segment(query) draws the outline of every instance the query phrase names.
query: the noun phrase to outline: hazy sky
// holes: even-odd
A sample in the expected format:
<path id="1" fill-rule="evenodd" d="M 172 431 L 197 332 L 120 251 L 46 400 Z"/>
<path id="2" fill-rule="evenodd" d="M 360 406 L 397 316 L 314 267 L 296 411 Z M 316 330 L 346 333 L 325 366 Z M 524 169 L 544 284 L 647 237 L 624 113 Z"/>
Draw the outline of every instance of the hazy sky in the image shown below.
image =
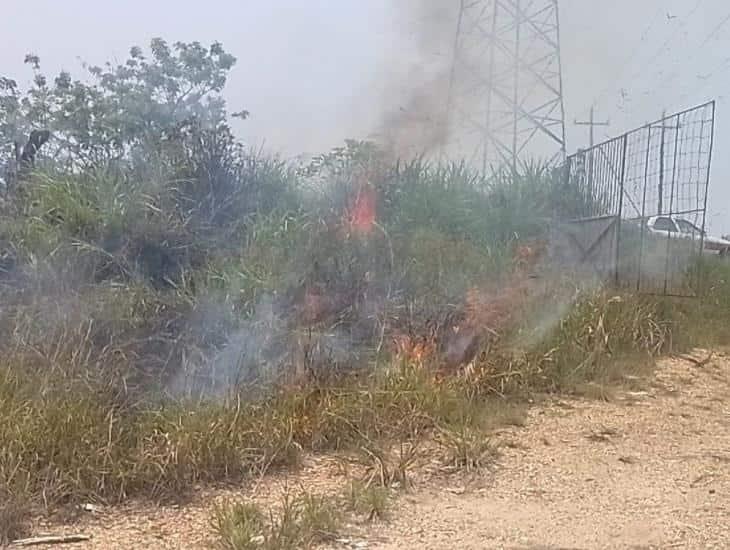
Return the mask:
<path id="1" fill-rule="evenodd" d="M 243 139 L 289 155 L 325 150 L 348 137 L 364 138 L 376 129 L 390 96 L 382 75 L 399 69 L 399 53 L 408 49 L 413 30 L 401 2 L 418 0 L 193 0 L 128 0 L 121 2 L 82 0 L 5 0 L 0 25 L 0 73 L 25 81 L 31 72 L 21 63 L 26 52 L 38 53 L 47 74 L 64 68 L 81 75 L 78 58 L 94 63 L 125 58 L 131 44 L 147 45 L 151 37 L 208 43 L 218 39 L 238 59 L 225 94 L 232 110 L 248 109 L 253 116 L 238 128 Z M 673 112 L 713 98 L 718 100 L 717 120 L 708 223 L 711 231 L 730 233 L 730 156 L 724 152 L 730 147 L 730 106 L 725 96 L 730 84 L 730 4 L 725 0 L 562 0 L 560 6 L 566 125 L 569 152 L 587 143 L 587 129 L 572 125 L 574 118 L 584 118 L 592 101 L 596 103 L 597 117 L 610 119 L 612 126 L 598 130 L 598 138 L 614 135 L 659 117 L 663 108 Z M 430 0 L 430 5 L 457 4 L 458 0 Z"/>

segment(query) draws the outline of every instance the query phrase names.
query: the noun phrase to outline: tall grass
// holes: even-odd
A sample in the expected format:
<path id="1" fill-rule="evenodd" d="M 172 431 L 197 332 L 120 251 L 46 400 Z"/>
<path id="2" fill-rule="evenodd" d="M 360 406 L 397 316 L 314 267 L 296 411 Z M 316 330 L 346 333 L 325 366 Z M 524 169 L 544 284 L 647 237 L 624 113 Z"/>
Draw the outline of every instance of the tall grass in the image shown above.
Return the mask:
<path id="1" fill-rule="evenodd" d="M 637 374 L 625 364 L 617 370 L 615 360 L 629 357 L 641 368 L 640 357 L 651 358 L 668 349 L 672 337 L 683 330 L 685 321 L 664 317 L 660 303 L 601 294 L 583 299 L 541 344 L 524 355 L 490 353 L 478 362 L 469 378 L 458 377 L 439 383 L 425 370 L 408 366 L 322 386 L 281 389 L 268 398 L 254 402 L 239 399 L 133 405 L 119 400 L 116 388 L 91 374 L 66 377 L 63 372 L 34 372 L 12 358 L 3 359 L 0 372 L 0 486 L 25 487 L 26 494 L 52 505 L 82 500 L 118 502 L 135 495 L 163 499 L 179 496 L 201 482 L 234 481 L 275 468 L 296 465 L 301 452 L 351 449 L 381 441 L 416 441 L 434 431 L 450 435 L 441 439 L 454 446 L 454 461 L 467 460 L 469 437 L 501 422 L 513 422 L 509 401 L 534 391 L 573 391 L 585 382 L 616 383 L 625 374 Z M 474 448 L 473 464 L 482 460 Z"/>
<path id="2" fill-rule="evenodd" d="M 518 422 L 521 398 L 532 392 L 577 391 L 586 384 L 620 383 L 627 372 L 678 346 L 713 345 L 727 338 L 730 266 L 720 263 L 704 266 L 708 291 L 695 302 L 674 308 L 660 300 L 551 283 L 516 313 L 517 321 L 478 351 L 471 374 L 439 379 L 416 361 L 400 363 L 389 353 L 389 331 L 418 334 L 458 311 L 468 289 L 509 284 L 514 246 L 544 236 L 551 215 L 566 208 L 565 190 L 551 172 L 529 165 L 521 176 L 477 176 L 461 164 L 433 165 L 422 160 L 392 165 L 374 159 L 369 151 L 321 163 L 303 177 L 275 159 L 252 158 L 211 179 L 183 166 L 173 171 L 180 179 L 142 181 L 134 174 L 105 170 L 80 174 L 40 173 L 6 204 L 0 234 L 8 268 L 0 272 L 0 488 L 21 502 L 49 506 L 92 500 L 114 503 L 133 497 L 177 498 L 201 483 L 237 480 L 298 463 L 302 452 L 368 448 L 378 458 L 383 479 L 398 477 L 401 467 L 384 468 L 382 448 L 434 436 L 446 448 L 452 466 L 475 468 L 494 458 L 482 435 L 496 424 Z M 367 239 L 343 231 L 342 216 L 364 170 L 378 192 L 377 228 Z M 21 528 L 0 509 L 5 537 Z M 255 521 L 242 512 L 245 518 L 220 517 L 220 531 L 231 521 Z M 708 311 L 713 317 L 711 330 L 696 329 Z M 305 366 L 305 376 L 278 376 Z M 318 317 L 301 305 L 316 304 Z"/>

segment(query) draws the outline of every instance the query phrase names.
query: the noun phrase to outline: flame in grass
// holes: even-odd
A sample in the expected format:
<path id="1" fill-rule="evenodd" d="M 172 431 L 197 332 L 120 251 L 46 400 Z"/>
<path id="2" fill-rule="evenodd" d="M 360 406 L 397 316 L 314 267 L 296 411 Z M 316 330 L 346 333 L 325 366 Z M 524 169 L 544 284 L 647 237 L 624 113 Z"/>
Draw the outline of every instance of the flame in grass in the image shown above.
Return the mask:
<path id="1" fill-rule="evenodd" d="M 510 322 L 529 295 L 531 287 L 529 280 L 531 272 L 546 251 L 545 243 L 539 242 L 517 246 L 513 256 L 513 270 L 510 282 L 506 287 L 492 288 L 483 288 L 473 287 L 467 291 L 459 312 L 452 321 L 445 321 L 436 332 L 429 335 L 396 334 L 393 338 L 393 353 L 398 358 L 422 367 L 427 361 L 435 360 L 439 371 L 444 374 L 466 366 L 474 360 L 486 339 L 496 337 Z"/>
<path id="2" fill-rule="evenodd" d="M 395 334 L 393 338 L 394 354 L 399 360 L 414 364 L 421 366 L 426 361 L 434 356 L 436 352 L 436 343 L 433 339 L 419 338 L 405 334 Z"/>
<path id="3" fill-rule="evenodd" d="M 453 371 L 472 362 L 487 339 L 495 337 L 508 324 L 524 301 L 530 289 L 529 274 L 546 251 L 546 243 L 542 242 L 521 243 L 513 251 L 512 274 L 508 285 L 491 288 L 473 287 L 467 291 L 459 312 L 450 320 L 443 319 L 435 330 L 426 330 L 424 334 L 396 331 L 390 335 L 392 353 L 397 359 L 421 366 L 431 363 L 438 365 L 440 371 Z M 343 224 L 347 235 L 370 236 L 375 229 L 380 227 L 377 222 L 377 194 L 370 177 L 363 176 L 343 217 Z M 311 315 L 312 321 L 319 317 L 316 313 L 320 310 L 327 297 L 315 293 L 306 295 L 306 309 Z"/>
<path id="4" fill-rule="evenodd" d="M 367 236 L 372 232 L 376 224 L 376 211 L 377 197 L 375 189 L 369 183 L 365 183 L 360 186 L 351 206 L 348 210 L 346 217 L 347 225 L 351 233 Z"/>

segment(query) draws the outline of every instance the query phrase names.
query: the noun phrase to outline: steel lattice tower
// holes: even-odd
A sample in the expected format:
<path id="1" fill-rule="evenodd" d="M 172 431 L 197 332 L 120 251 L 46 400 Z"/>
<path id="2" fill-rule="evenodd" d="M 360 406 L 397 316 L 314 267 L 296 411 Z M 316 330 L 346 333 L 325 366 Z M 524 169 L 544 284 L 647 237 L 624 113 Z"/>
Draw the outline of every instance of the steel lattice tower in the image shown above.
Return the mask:
<path id="1" fill-rule="evenodd" d="M 451 68 L 447 109 L 451 140 L 449 147 L 473 156 L 472 160 L 484 170 L 492 166 L 508 166 L 516 169 L 519 159 L 527 154 L 556 161 L 565 157 L 565 132 L 561 66 L 558 0 L 460 0 L 453 61 Z"/>

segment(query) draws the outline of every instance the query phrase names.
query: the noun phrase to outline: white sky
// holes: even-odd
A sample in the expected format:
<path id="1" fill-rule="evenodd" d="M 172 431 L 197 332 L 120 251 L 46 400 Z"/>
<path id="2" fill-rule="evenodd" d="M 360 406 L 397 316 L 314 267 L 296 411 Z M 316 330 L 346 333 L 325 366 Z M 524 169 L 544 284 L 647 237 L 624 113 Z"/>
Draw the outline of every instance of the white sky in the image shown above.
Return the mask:
<path id="1" fill-rule="evenodd" d="M 125 58 L 131 44 L 146 46 L 152 37 L 209 43 L 217 39 L 238 58 L 226 91 L 231 110 L 248 109 L 253 116 L 238 128 L 244 139 L 290 155 L 323 151 L 349 137 L 362 138 L 373 132 L 389 99 L 382 82 L 383 68 L 394 67 L 399 51 L 412 36 L 404 27 L 401 0 L 137 0 L 118 2 L 83 0 L 5 0 L 0 25 L 0 73 L 24 81 L 30 74 L 22 62 L 26 52 L 38 53 L 47 74 L 64 68 L 81 75 L 77 57 L 93 63 Z M 598 129 L 599 140 L 658 118 L 665 107 L 670 113 L 710 99 L 718 99 L 716 130 L 708 224 L 713 233 L 730 233 L 730 156 L 725 152 L 730 146 L 730 111 L 726 91 L 730 86 L 730 2 L 720 0 L 561 0 L 562 54 L 568 147 L 570 152 L 587 142 L 587 128 L 572 125 L 574 118 L 586 118 L 590 104 L 595 101 L 598 119 L 610 119 L 611 127 Z"/>

